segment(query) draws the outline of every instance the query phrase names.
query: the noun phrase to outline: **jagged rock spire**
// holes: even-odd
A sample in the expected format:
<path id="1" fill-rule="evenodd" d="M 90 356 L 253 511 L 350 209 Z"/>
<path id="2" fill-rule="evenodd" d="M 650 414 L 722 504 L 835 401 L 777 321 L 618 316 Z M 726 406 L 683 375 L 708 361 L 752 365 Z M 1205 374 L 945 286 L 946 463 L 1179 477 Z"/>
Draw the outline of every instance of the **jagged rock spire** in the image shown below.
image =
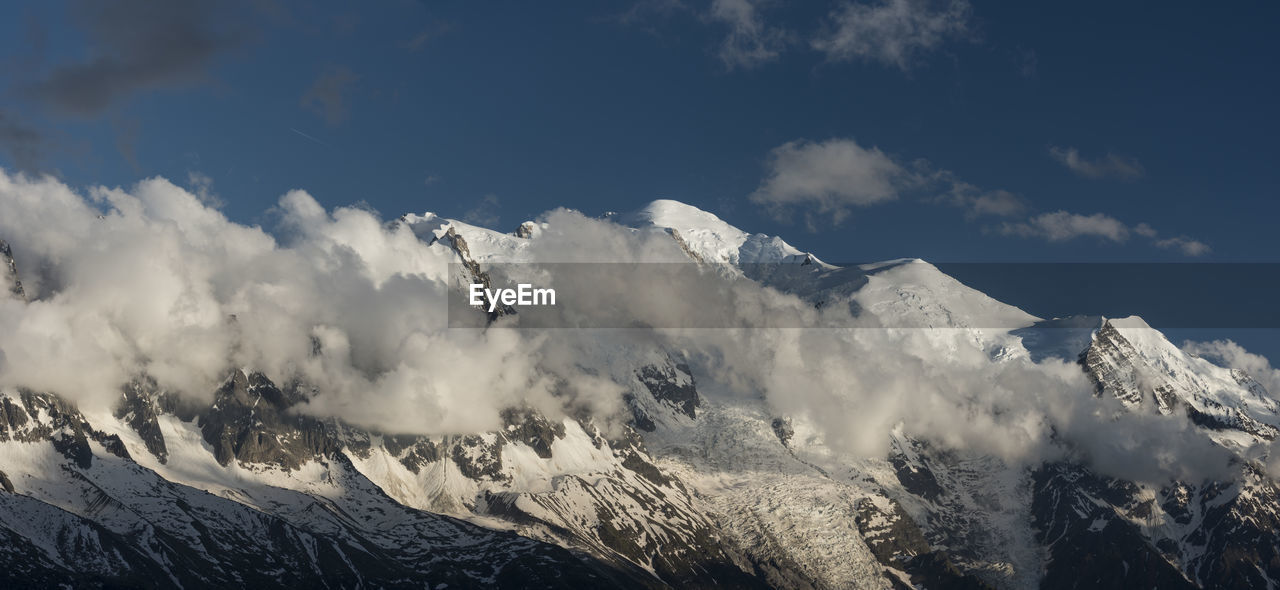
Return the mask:
<path id="1" fill-rule="evenodd" d="M 13 258 L 11 249 L 8 243 L 0 239 L 0 274 L 4 275 L 9 288 L 10 293 L 25 300 L 26 296 L 25 291 L 19 277 L 16 264 Z"/>

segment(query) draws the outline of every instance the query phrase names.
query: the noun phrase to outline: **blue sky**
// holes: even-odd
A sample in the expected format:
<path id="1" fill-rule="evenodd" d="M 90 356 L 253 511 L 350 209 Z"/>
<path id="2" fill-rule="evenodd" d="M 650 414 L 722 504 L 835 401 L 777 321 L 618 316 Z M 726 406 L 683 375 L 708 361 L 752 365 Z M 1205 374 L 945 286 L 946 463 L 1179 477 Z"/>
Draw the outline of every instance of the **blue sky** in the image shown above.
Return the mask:
<path id="1" fill-rule="evenodd" d="M 156 174 L 212 193 L 232 220 L 271 225 L 270 208 L 286 190 L 302 187 L 330 207 L 362 202 L 388 217 L 427 210 L 507 230 L 549 208 L 567 206 L 592 214 L 635 209 L 656 198 L 673 198 L 702 207 L 747 230 L 774 234 L 832 261 L 864 261 L 911 256 L 937 261 L 1276 261 L 1280 181 L 1276 79 L 1280 6 L 1273 3 L 1054 3 L 900 0 L 801 2 L 754 0 L 517 3 L 333 2 L 306 6 L 263 0 L 216 5 L 129 0 L 104 6 L 88 2 L 10 3 L 0 11 L 0 166 L 53 174 L 74 186 L 127 185 Z"/>

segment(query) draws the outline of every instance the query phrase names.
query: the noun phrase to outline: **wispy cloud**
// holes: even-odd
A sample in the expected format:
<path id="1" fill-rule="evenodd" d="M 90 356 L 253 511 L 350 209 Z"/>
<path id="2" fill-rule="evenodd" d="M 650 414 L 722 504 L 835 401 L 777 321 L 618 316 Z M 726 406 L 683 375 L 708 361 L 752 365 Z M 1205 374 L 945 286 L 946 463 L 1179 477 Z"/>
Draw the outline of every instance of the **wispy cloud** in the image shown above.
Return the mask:
<path id="1" fill-rule="evenodd" d="M 785 26 L 780 18 L 771 18 L 764 14 L 765 8 L 775 3 L 768 0 L 711 0 L 706 4 L 681 0 L 639 0 L 622 13 L 607 20 L 662 36 L 660 23 L 681 15 L 692 16 L 707 24 L 727 28 L 727 34 L 719 41 L 715 55 L 729 70 L 750 69 L 778 59 L 788 50 L 807 46 L 834 62 L 861 61 L 880 64 L 906 71 L 917 65 L 927 54 L 939 50 L 949 41 L 975 39 L 971 24 L 972 8 L 967 0 L 902 0 L 840 1 L 819 20 Z M 1020 58 L 1020 72 L 1035 71 L 1035 55 L 1028 52 Z"/>
<path id="2" fill-rule="evenodd" d="M 1198 240 L 1183 236 L 1178 236 L 1169 238 L 1157 240 L 1154 243 L 1157 247 L 1165 249 L 1175 249 L 1187 256 L 1196 257 L 1212 252 L 1210 246 Z"/>
<path id="3" fill-rule="evenodd" d="M 1090 236 L 1113 242 L 1123 242 L 1128 239 L 1131 231 L 1124 223 L 1113 217 L 1100 213 L 1085 215 L 1071 213 L 1061 210 L 1042 214 L 1030 218 L 1023 222 L 1007 223 L 1002 226 L 1001 232 L 1008 235 L 1042 238 L 1052 242 L 1066 241 L 1077 238 Z"/>
<path id="4" fill-rule="evenodd" d="M 1091 159 L 1083 157 L 1076 148 L 1052 146 L 1048 149 L 1051 156 L 1070 170 L 1080 176 L 1096 179 L 1110 177 L 1128 180 L 1140 178 L 1145 174 L 1145 169 L 1137 159 L 1110 153 L 1102 157 Z"/>
<path id="5" fill-rule="evenodd" d="M 1009 220 L 997 226 L 983 229 L 1002 235 L 1039 239 L 1057 243 L 1091 237 L 1104 243 L 1123 244 L 1135 235 L 1162 249 L 1175 250 L 1189 257 L 1203 256 L 1212 250 L 1208 244 L 1184 235 L 1165 238 L 1148 223 L 1128 224 L 1106 213 L 1081 214 L 1062 210 L 1034 213 L 1028 200 L 1008 190 L 983 188 L 965 181 L 949 170 L 939 169 L 923 159 L 904 163 L 875 147 L 864 147 L 851 138 L 835 138 L 822 141 L 796 140 L 779 145 L 768 153 L 764 179 L 748 199 L 764 207 L 780 220 L 788 221 L 799 211 L 811 231 L 821 226 L 842 223 L 855 208 L 867 207 L 908 197 L 929 203 L 953 206 L 962 210 L 967 220 L 996 217 Z"/>
<path id="6" fill-rule="evenodd" d="M 347 93 L 352 84 L 360 80 L 360 76 L 345 66 L 331 66 L 322 72 L 300 99 L 301 106 L 319 114 L 329 126 L 339 125 L 347 119 L 348 115 Z"/>
<path id="7" fill-rule="evenodd" d="M 1159 238 L 1159 232 L 1145 222 L 1130 226 L 1111 216 L 1101 213 L 1083 215 L 1060 210 L 1054 212 L 1040 214 L 1021 222 L 1007 223 L 1001 226 L 1000 233 L 1022 237 L 1039 238 L 1052 242 L 1062 242 L 1080 238 L 1093 237 L 1105 242 L 1123 243 L 1133 235 L 1148 239 L 1156 248 L 1176 250 L 1187 257 L 1199 257 L 1211 252 L 1210 246 L 1203 242 L 1186 236 Z"/>
<path id="8" fill-rule="evenodd" d="M 940 193 L 933 201 L 962 208 L 969 219 L 987 216 L 1009 217 L 1021 214 L 1028 208 L 1026 201 L 1018 195 L 1003 189 L 988 190 L 961 180 L 952 172 L 943 170 L 926 173 L 927 183 Z"/>
<path id="9" fill-rule="evenodd" d="M 965 0 L 952 0 L 940 2 L 928 0 L 883 0 L 879 2 L 845 2 L 830 13 L 822 31 L 810 42 L 813 48 L 823 53 L 832 61 L 866 61 L 906 70 L 914 66 L 921 56 L 938 48 L 946 41 L 967 37 L 970 33 L 971 5 Z"/>
<path id="10" fill-rule="evenodd" d="M 500 202 L 497 196 L 492 194 L 487 194 L 479 202 L 462 216 L 462 221 L 483 227 L 492 228 L 497 226 L 500 220 Z"/>
<path id="11" fill-rule="evenodd" d="M 710 20 L 727 25 L 730 31 L 719 46 L 718 57 L 730 69 L 746 69 L 777 59 L 787 44 L 787 34 L 782 29 L 767 25 L 758 11 L 759 0 L 713 0 L 709 13 Z"/>

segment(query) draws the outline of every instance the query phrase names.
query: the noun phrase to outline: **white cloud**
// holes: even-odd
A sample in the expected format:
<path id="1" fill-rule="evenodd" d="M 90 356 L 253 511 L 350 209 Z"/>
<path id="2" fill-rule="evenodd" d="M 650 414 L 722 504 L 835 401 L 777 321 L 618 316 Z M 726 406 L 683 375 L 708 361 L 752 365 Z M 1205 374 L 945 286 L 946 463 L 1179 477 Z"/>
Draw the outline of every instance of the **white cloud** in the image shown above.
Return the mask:
<path id="1" fill-rule="evenodd" d="M 1268 359 L 1260 355 L 1248 352 L 1245 348 L 1231 340 L 1227 339 L 1204 342 L 1184 341 L 1182 348 L 1185 352 L 1206 358 L 1222 366 L 1243 371 L 1259 382 L 1273 397 L 1280 394 L 1280 370 L 1273 368 Z"/>
<path id="2" fill-rule="evenodd" d="M 1059 210 L 1021 218 L 1030 206 L 1022 197 L 1004 189 L 988 190 L 964 181 L 951 171 L 935 169 L 928 161 L 920 160 L 904 165 L 875 147 L 866 148 L 849 138 L 836 138 L 823 141 L 795 140 L 776 147 L 768 155 L 765 178 L 749 199 L 770 209 L 785 221 L 796 210 L 800 210 L 809 228 L 814 230 L 829 223 L 839 224 L 855 207 L 867 207 L 911 195 L 931 203 L 951 205 L 963 209 L 966 218 L 1001 217 L 1014 219 L 995 228 L 1001 234 L 1059 242 L 1088 237 L 1111 243 L 1125 243 L 1133 234 L 1145 238 L 1155 247 L 1176 250 L 1189 257 L 1203 256 L 1212 250 L 1206 243 L 1183 235 L 1161 239 L 1156 229 L 1144 222 L 1131 226 L 1114 217 L 1100 212 L 1088 215 Z"/>
<path id="3" fill-rule="evenodd" d="M 839 61 L 859 60 L 879 63 L 904 70 L 910 69 L 922 55 L 936 49 L 947 40 L 968 36 L 971 5 L 965 0 L 883 0 L 875 3 L 846 2 L 830 13 L 825 29 L 811 42 L 813 48 L 824 53 L 830 60 Z"/>
<path id="4" fill-rule="evenodd" d="M 1140 416 L 1117 420 L 1073 362 L 1034 363 L 1025 356 L 997 362 L 970 330 L 835 329 L 829 326 L 880 326 L 880 310 L 853 317 L 847 305 L 813 306 L 811 302 L 751 282 L 732 283 L 734 301 L 708 307 L 700 285 L 672 284 L 667 296 L 587 278 L 608 297 L 589 301 L 593 289 L 578 291 L 576 310 L 593 306 L 640 321 L 640 325 L 697 325 L 697 318 L 716 312 L 727 315 L 726 325 L 746 327 L 722 330 L 561 330 L 447 329 L 448 247 L 430 246 L 403 223 L 386 223 L 374 211 L 351 207 L 327 210 L 302 190 L 283 195 L 276 210 L 282 220 L 278 239 L 258 228 L 239 225 L 165 179 L 149 179 L 129 189 L 92 189 L 86 198 L 54 179 L 0 175 L 0 234 L 13 246 L 20 268 L 46 269 L 47 277 L 23 275 L 33 284 L 32 301 L 0 297 L 0 387 L 22 386 L 63 394 L 83 407 L 109 405 L 119 396 L 119 385 L 143 371 L 155 377 L 164 389 L 206 397 L 233 367 L 251 367 L 280 382 L 295 377 L 319 389 L 303 410 L 390 432 L 475 433 L 501 427 L 500 410 L 525 403 L 554 417 L 585 408 L 604 421 L 619 411 L 636 363 L 657 351 L 686 351 L 700 381 L 717 395 L 743 395 L 766 401 L 778 415 L 792 415 L 814 424 L 833 448 L 860 456 L 884 456 L 891 429 L 972 453 L 991 453 L 1013 463 L 1064 456 L 1064 445 L 1100 449 L 1095 459 L 1103 469 L 1152 463 L 1150 453 L 1173 448 L 1176 462 L 1155 465 L 1161 470 L 1186 471 L 1202 463 L 1222 468 L 1227 462 L 1200 452 L 1185 416 Z M 552 211 L 539 219 L 547 226 L 524 252 L 537 261 L 649 262 L 684 258 L 671 235 L 660 231 L 636 231 L 570 211 Z M 830 163 L 864 187 L 839 198 L 841 203 L 869 203 L 891 198 L 900 167 L 876 150 L 861 149 L 849 141 L 789 145 L 782 158 L 800 158 L 820 172 Z M 877 272 L 882 280 L 916 286 L 923 281 L 950 295 L 965 289 L 915 263 Z M 822 326 L 823 329 L 780 328 L 775 326 Z M 883 315 L 886 323 L 905 319 Z"/>
<path id="5" fill-rule="evenodd" d="M 1051 156 L 1077 175 L 1094 179 L 1112 177 L 1126 180 L 1130 180 L 1142 177 L 1145 173 L 1144 167 L 1134 158 L 1110 153 L 1103 157 L 1092 159 L 1083 158 L 1076 148 L 1051 146 L 1049 150 Z"/>
<path id="6" fill-rule="evenodd" d="M 766 178 L 750 197 L 753 202 L 772 207 L 811 206 L 820 213 L 832 215 L 837 222 L 847 214 L 850 207 L 861 207 L 897 199 L 901 186 L 913 182 L 913 175 L 877 148 L 863 148 L 851 139 L 833 139 L 821 142 L 792 141 L 773 149 L 769 154 Z"/>
<path id="7" fill-rule="evenodd" d="M 721 44 L 717 55 L 729 69 L 748 69 L 763 63 L 777 59 L 787 42 L 787 34 L 780 29 L 768 26 L 758 12 L 759 0 L 713 0 L 708 18 L 728 26 L 730 31 Z"/>
<path id="8" fill-rule="evenodd" d="M 119 386 L 142 371 L 156 378 L 163 388 L 197 397 L 210 395 L 232 367 L 252 367 L 282 382 L 294 376 L 324 386 L 308 410 L 406 432 L 446 433 L 486 430 L 501 426 L 499 409 L 523 402 L 555 412 L 561 402 L 551 399 L 548 372 L 537 370 L 539 344 L 516 333 L 448 331 L 444 308 L 430 303 L 443 300 L 450 252 L 428 246 L 401 224 L 386 224 L 372 212 L 356 208 L 324 209 L 307 193 L 293 190 L 279 201 L 283 244 L 259 228 L 234 224 L 191 193 L 163 179 L 148 179 L 129 189 L 93 188 L 84 198 L 54 179 L 9 176 L 0 171 L 0 234 L 13 244 L 23 281 L 31 286 L 32 301 L 0 300 L 0 388 L 25 387 L 58 393 L 86 407 L 103 407 L 119 397 Z M 312 339 L 323 344 L 319 354 L 312 353 Z"/>
<path id="9" fill-rule="evenodd" d="M 1086 215 L 1075 214 L 1060 210 L 1055 212 L 1041 214 L 1030 218 L 1024 222 L 1014 223 L 1006 223 L 1002 228 L 1002 233 L 1026 237 L 1037 237 L 1056 242 L 1069 240 L 1079 237 L 1091 236 L 1114 242 L 1123 242 L 1128 239 L 1130 230 L 1125 224 L 1114 218 L 1101 213 Z"/>
<path id="10" fill-rule="evenodd" d="M 1164 249 L 1175 249 L 1187 256 L 1196 257 L 1209 253 L 1211 250 L 1210 246 L 1201 241 L 1183 236 L 1175 237 L 1157 240 L 1153 243 L 1158 247 Z"/>

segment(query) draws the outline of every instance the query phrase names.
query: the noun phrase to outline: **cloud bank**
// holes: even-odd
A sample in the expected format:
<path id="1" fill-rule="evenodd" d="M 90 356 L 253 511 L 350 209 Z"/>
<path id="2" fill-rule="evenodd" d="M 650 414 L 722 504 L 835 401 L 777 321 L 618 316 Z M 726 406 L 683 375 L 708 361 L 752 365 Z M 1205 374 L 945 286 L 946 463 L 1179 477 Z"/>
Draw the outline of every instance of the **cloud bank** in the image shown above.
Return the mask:
<path id="1" fill-rule="evenodd" d="M 322 386 L 310 409 L 397 432 L 466 432 L 498 427 L 498 409 L 528 401 L 554 411 L 557 404 L 549 401 L 550 377 L 533 370 L 538 342 L 525 341 L 513 332 L 446 331 L 442 301 L 448 257 L 441 248 L 429 248 L 406 227 L 388 227 L 370 212 L 349 207 L 327 212 L 303 191 L 290 192 L 278 202 L 281 242 L 261 229 L 232 223 L 192 194 L 161 178 L 145 180 L 129 191 L 94 187 L 85 198 L 53 179 L 0 175 L 0 231 L 13 245 L 32 302 L 5 300 L 0 310 L 1 386 L 52 391 L 89 406 L 108 406 L 118 396 L 120 384 L 145 371 L 165 388 L 200 398 L 209 395 L 234 367 L 250 367 L 283 382 L 292 376 Z"/>
<path id="2" fill-rule="evenodd" d="M 24 387 L 57 393 L 85 406 L 108 408 L 119 396 L 119 385 L 144 372 L 166 389 L 205 400 L 235 367 L 262 371 L 278 383 L 298 378 L 316 389 L 302 411 L 390 432 L 437 434 L 475 433 L 500 428 L 503 409 L 527 405 L 554 417 L 587 412 L 603 421 L 625 419 L 623 398 L 640 361 L 663 351 L 683 351 L 708 395 L 764 399 L 776 414 L 795 416 L 816 425 L 831 448 L 856 456 L 883 457 L 893 429 L 963 451 L 995 455 L 1015 465 L 1072 456 L 1128 478 L 1223 474 L 1226 456 L 1181 416 L 1160 416 L 1149 409 L 1118 417 L 1114 402 L 1097 399 L 1077 364 L 1060 360 L 996 359 L 1012 335 L 960 329 L 878 329 L 880 311 L 852 316 L 850 304 L 821 306 L 768 287 L 744 283 L 725 313 L 737 314 L 743 326 L 764 326 L 785 315 L 787 328 L 605 330 L 448 329 L 446 300 L 453 250 L 424 240 L 417 228 L 356 207 L 326 210 L 304 191 L 291 191 L 278 200 L 274 232 L 231 222 L 199 196 L 157 177 L 126 190 L 96 187 L 81 195 L 58 181 L 0 172 L 0 235 L 12 245 L 30 299 L 0 297 L 0 388 Z M 542 216 L 539 235 L 520 256 L 544 262 L 668 262 L 687 259 L 666 231 L 634 229 L 558 209 Z M 653 313 L 667 326 L 708 313 L 706 302 L 674 285 L 669 300 L 628 300 L 628 289 L 608 289 L 609 300 L 581 302 L 585 305 L 611 305 L 620 313 Z M 879 272 L 880 278 L 905 285 L 938 284 L 933 296 L 980 297 L 921 262 Z M 1238 362 L 1257 361 L 1224 346 Z M 970 306 L 961 298 L 954 309 L 986 309 Z M 823 328 L 830 325 L 865 325 L 854 329 Z"/>

